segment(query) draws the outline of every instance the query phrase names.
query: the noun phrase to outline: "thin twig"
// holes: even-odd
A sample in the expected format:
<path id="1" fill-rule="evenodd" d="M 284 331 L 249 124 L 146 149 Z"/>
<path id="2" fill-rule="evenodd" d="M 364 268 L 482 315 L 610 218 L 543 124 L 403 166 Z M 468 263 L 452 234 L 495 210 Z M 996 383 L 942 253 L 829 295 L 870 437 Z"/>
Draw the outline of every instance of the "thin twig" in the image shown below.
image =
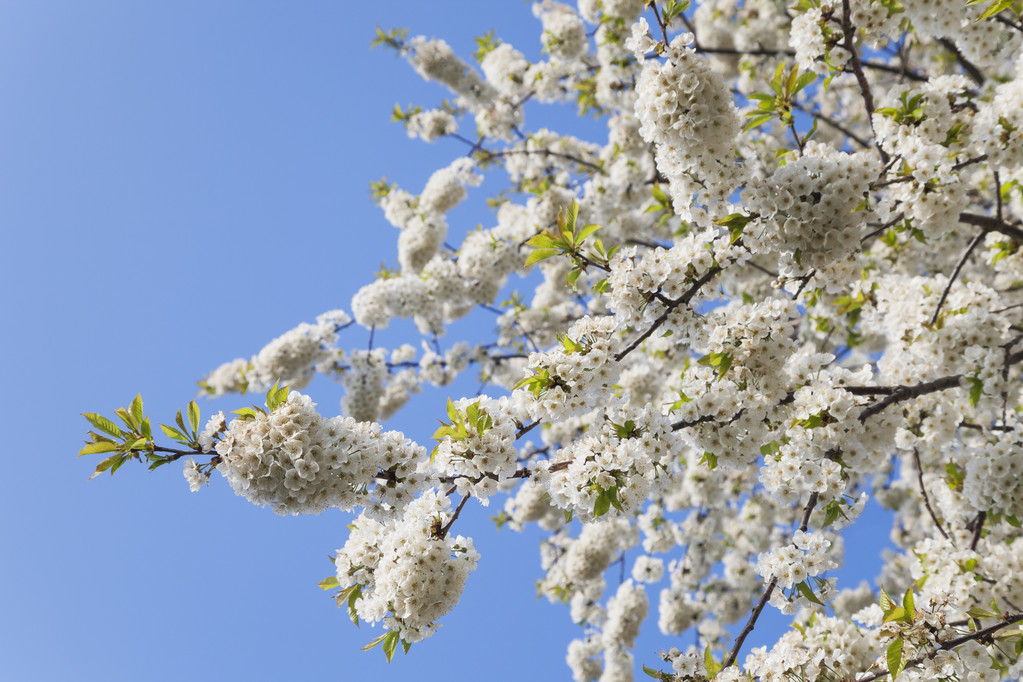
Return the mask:
<path id="1" fill-rule="evenodd" d="M 897 403 L 934 392 L 959 387 L 960 382 L 964 375 L 958 374 L 939 378 L 929 382 L 907 386 L 893 387 L 890 393 L 883 399 L 867 406 L 860 414 L 858 418 L 862 424 L 869 418 L 881 412 L 891 405 Z M 1005 361 L 1007 365 L 1014 365 L 1023 361 L 1023 351 L 1018 351 L 1007 356 Z"/>
<path id="2" fill-rule="evenodd" d="M 936 323 L 941 309 L 957 277 L 971 254 L 986 233 L 986 230 L 980 230 L 975 236 L 968 245 L 955 266 L 932 314 L 929 324 L 932 326 Z"/>
<path id="3" fill-rule="evenodd" d="M 727 668 L 733 664 L 746 638 L 753 630 L 757 621 L 770 598 L 778 582 L 777 576 L 772 576 L 760 599 L 754 608 L 747 622 L 737 637 L 732 648 L 722 663 L 722 668 Z M 799 531 L 803 532 L 807 530 L 810 516 L 818 500 L 818 493 L 812 492 L 804 509 Z"/>
<path id="4" fill-rule="evenodd" d="M 919 486 L 925 506 L 938 530 L 946 540 L 950 539 L 948 535 L 942 526 L 937 516 L 930 503 L 929 497 L 926 490 L 923 478 L 923 472 L 918 450 L 914 447 L 913 452 Z"/>
<path id="5" fill-rule="evenodd" d="M 441 539 L 445 538 L 448 532 L 457 518 L 458 518 L 465 504 L 471 496 L 467 494 L 463 496 L 450 519 L 439 531 L 439 538 Z"/>
<path id="6" fill-rule="evenodd" d="M 1012 238 L 1019 242 L 1023 243 L 1023 230 L 1020 226 L 1007 223 L 995 217 L 963 212 L 957 217 L 960 223 L 972 225 L 983 228 L 987 232 L 997 232 L 1003 234 Z"/>
<path id="7" fill-rule="evenodd" d="M 980 511 L 970 524 L 973 533 L 969 547 L 971 550 L 975 551 L 981 537 L 982 530 L 987 517 L 986 511 Z"/>
<path id="8" fill-rule="evenodd" d="M 927 654 L 913 658 L 905 662 L 904 669 L 914 667 L 926 660 L 933 658 L 941 651 L 948 650 L 972 640 L 984 640 L 1005 627 L 1023 621 L 1023 612 L 1013 614 L 1005 614 L 1000 622 L 982 629 L 940 642 L 936 648 Z M 865 677 L 856 679 L 855 682 L 872 682 L 890 675 L 888 669 L 884 668 L 880 671 Z"/>
<path id="9" fill-rule="evenodd" d="M 665 309 L 659 317 L 655 319 L 651 326 L 624 349 L 615 355 L 615 360 L 620 361 L 634 350 L 665 322 L 672 311 L 681 305 L 688 303 L 702 287 L 722 271 L 721 266 L 715 265 L 699 279 L 695 280 L 689 289 L 676 299 L 670 301 L 666 304 Z"/>
<path id="10" fill-rule="evenodd" d="M 522 437 L 529 432 L 538 425 L 540 424 L 540 420 L 538 419 L 526 425 L 524 425 L 517 431 L 515 437 L 515 441 Z"/>
<path id="11" fill-rule="evenodd" d="M 842 13 L 843 47 L 850 53 L 850 65 L 857 81 L 872 131 L 876 140 L 877 136 L 873 128 L 872 116 L 875 108 L 874 101 L 870 85 L 863 71 L 863 63 L 860 58 L 858 51 L 854 43 L 854 29 L 851 18 L 850 0 L 842 0 Z M 876 148 L 883 163 L 887 163 L 890 158 L 878 142 Z"/>

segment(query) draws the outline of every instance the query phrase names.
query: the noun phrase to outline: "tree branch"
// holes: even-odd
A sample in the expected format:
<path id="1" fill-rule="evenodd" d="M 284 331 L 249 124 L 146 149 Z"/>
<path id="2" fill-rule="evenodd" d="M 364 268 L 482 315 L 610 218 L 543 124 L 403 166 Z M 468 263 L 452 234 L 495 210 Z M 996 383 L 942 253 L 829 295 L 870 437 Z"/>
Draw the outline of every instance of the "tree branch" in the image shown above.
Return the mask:
<path id="1" fill-rule="evenodd" d="M 962 268 L 972 252 L 986 233 L 986 230 L 981 230 L 970 242 L 965 250 L 956 264 L 950 277 L 941 295 L 930 320 L 931 327 L 936 323 L 941 309 L 952 287 Z"/>
<path id="2" fill-rule="evenodd" d="M 778 579 L 775 575 L 768 583 L 763 594 L 751 613 L 750 617 L 735 641 L 732 648 L 722 663 L 722 668 L 727 668 L 733 664 L 746 638 L 753 630 L 760 616 L 777 584 Z M 805 507 L 799 529 L 802 533 L 807 530 L 810 516 L 818 500 L 818 494 L 813 491 Z"/>
<path id="3" fill-rule="evenodd" d="M 936 514 L 931 505 L 924 483 L 923 476 L 923 472 L 918 450 L 914 447 L 913 452 L 919 486 L 925 506 L 938 530 L 945 539 L 949 541 L 949 536 L 943 528 Z"/>
<path id="4" fill-rule="evenodd" d="M 691 300 L 705 284 L 722 271 L 721 266 L 715 265 L 706 273 L 694 282 L 688 290 L 676 299 L 670 301 L 666 304 L 665 309 L 659 317 L 655 319 L 651 326 L 624 349 L 615 355 L 615 360 L 620 361 L 634 350 L 665 322 L 673 310 Z"/>
<path id="5" fill-rule="evenodd" d="M 932 381 L 914 385 L 898 387 L 876 387 L 880 392 L 887 392 L 887 396 L 883 399 L 867 406 L 860 414 L 858 418 L 861 423 L 882 411 L 893 404 L 934 392 L 958 387 L 960 381 L 964 375 L 958 374 L 939 378 Z M 1023 351 L 1018 351 L 1006 356 L 1006 365 L 1013 365 L 1023 361 Z M 865 388 L 875 388 L 873 387 L 838 387 L 846 390 L 855 389 L 849 392 L 861 391 Z"/>
<path id="6" fill-rule="evenodd" d="M 904 669 L 917 666 L 924 661 L 935 657 L 939 652 L 952 649 L 971 640 L 982 640 L 987 638 L 1002 629 L 1023 620 L 1023 613 L 1004 614 L 1002 621 L 977 631 L 943 641 L 932 651 L 927 654 L 906 661 Z M 889 675 L 889 669 L 885 668 L 878 672 L 862 678 L 858 678 L 853 682 L 873 682 Z"/>

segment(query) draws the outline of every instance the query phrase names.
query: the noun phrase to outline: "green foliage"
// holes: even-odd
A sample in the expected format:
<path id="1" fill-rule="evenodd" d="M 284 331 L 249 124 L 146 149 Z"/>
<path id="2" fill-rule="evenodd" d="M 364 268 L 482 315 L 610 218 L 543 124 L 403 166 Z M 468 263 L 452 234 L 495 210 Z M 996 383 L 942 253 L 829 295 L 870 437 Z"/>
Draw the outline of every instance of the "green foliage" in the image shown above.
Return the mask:
<path id="1" fill-rule="evenodd" d="M 733 360 L 733 355 L 729 352 L 711 352 L 698 359 L 697 363 L 701 365 L 712 367 L 717 369 L 718 376 L 718 380 L 722 379 L 731 367 Z"/>
<path id="2" fill-rule="evenodd" d="M 290 390 L 288 386 L 278 387 L 279 382 L 276 382 L 267 392 L 266 397 L 266 405 L 271 413 L 279 407 L 287 402 L 288 397 Z"/>
<path id="3" fill-rule="evenodd" d="M 708 676 L 712 678 L 722 669 L 722 665 L 714 658 L 710 645 L 708 644 L 705 649 L 704 654 L 704 664 Z"/>
<path id="4" fill-rule="evenodd" d="M 668 221 L 676 217 L 671 199 L 664 191 L 658 183 L 651 186 L 651 193 L 655 203 L 646 209 L 645 213 L 660 213 L 657 224 L 659 228 L 663 228 Z"/>
<path id="5" fill-rule="evenodd" d="M 898 676 L 904 670 L 905 662 L 903 657 L 904 641 L 902 637 L 896 637 L 889 645 L 886 652 L 886 657 L 889 673 L 894 681 Z"/>
<path id="6" fill-rule="evenodd" d="M 700 464 L 705 464 L 709 470 L 714 470 L 718 465 L 718 459 L 717 455 L 709 451 L 705 451 L 701 457 L 699 461 Z"/>
<path id="7" fill-rule="evenodd" d="M 594 504 L 593 517 L 598 518 L 607 513 L 612 506 L 620 512 L 624 512 L 619 496 L 619 489 L 616 485 L 605 489 L 593 482 L 590 487 L 598 493 Z"/>
<path id="8" fill-rule="evenodd" d="M 991 264 L 993 265 L 1003 259 L 1014 254 L 1018 249 L 1019 245 L 1015 241 L 1010 239 L 1011 240 L 1000 240 L 989 245 L 989 248 L 996 250 L 996 252 L 991 259 Z"/>
<path id="9" fill-rule="evenodd" d="M 120 427 L 112 420 L 95 413 L 82 413 L 88 422 L 96 429 L 88 432 L 89 439 L 84 447 L 79 451 L 78 456 L 93 454 L 111 454 L 97 464 L 91 479 L 106 471 L 113 475 L 128 459 L 140 459 L 140 453 L 145 454 L 153 469 L 165 462 L 166 458 L 153 454 L 152 428 L 148 417 L 144 416 L 142 399 L 139 393 L 127 408 L 119 408 L 114 412 L 124 425 Z"/>
<path id="10" fill-rule="evenodd" d="M 922 105 L 925 100 L 925 95 L 921 94 L 910 96 L 909 91 L 904 91 L 900 97 L 900 106 L 894 107 L 885 107 L 876 109 L 875 113 L 892 119 L 901 125 L 906 125 L 915 126 L 922 122 L 925 116 Z"/>
<path id="11" fill-rule="evenodd" d="M 965 381 L 970 385 L 969 394 L 969 401 L 972 407 L 976 407 L 978 404 L 982 396 L 985 395 L 983 380 L 976 375 L 965 377 Z"/>
<path id="12" fill-rule="evenodd" d="M 643 672 L 650 677 L 663 682 L 673 682 L 677 677 L 672 673 L 668 673 L 651 668 L 643 664 L 642 668 Z"/>
<path id="13" fill-rule="evenodd" d="M 527 258 L 525 265 L 529 266 L 545 259 L 564 254 L 572 259 L 573 267 L 566 277 L 567 283 L 573 287 L 581 274 L 588 266 L 596 264 L 606 270 L 609 265 L 609 261 L 618 247 L 606 251 L 599 239 L 594 241 L 592 253 L 588 256 L 583 254 L 582 247 L 585 240 L 602 227 L 593 223 L 579 227 L 577 223 L 579 206 L 573 199 L 568 207 L 559 211 L 556 233 L 546 229 L 527 240 L 525 244 L 534 248 Z"/>
<path id="14" fill-rule="evenodd" d="M 495 516 L 489 517 L 495 524 L 497 530 L 500 531 L 507 522 L 511 520 L 511 516 L 507 512 L 502 510 Z"/>
<path id="15" fill-rule="evenodd" d="M 811 602 L 823 606 L 826 604 L 818 597 L 811 586 L 805 580 L 795 585 L 797 592 L 806 599 Z"/>
<path id="16" fill-rule="evenodd" d="M 741 237 L 745 228 L 749 222 L 753 220 L 754 216 L 748 216 L 738 213 L 734 213 L 713 222 L 717 224 L 725 227 L 729 230 L 730 238 L 729 244 L 735 244 Z"/>
<path id="17" fill-rule="evenodd" d="M 145 460 L 150 471 L 173 461 L 188 453 L 165 449 L 161 453 L 155 444 L 150 419 L 144 414 L 142 397 L 138 394 L 127 408 L 119 408 L 114 411 L 124 426 L 119 426 L 114 421 L 96 413 L 82 413 L 95 430 L 88 431 L 89 439 L 77 456 L 112 453 L 97 465 L 91 479 L 106 471 L 112 475 L 126 462 L 131 459 L 139 461 Z M 161 431 L 168 437 L 187 447 L 196 454 L 202 454 L 198 438 L 200 415 L 199 407 L 194 400 L 188 403 L 185 417 L 179 409 L 175 417 L 175 426 L 159 424 Z"/>
<path id="18" fill-rule="evenodd" d="M 637 428 L 633 420 L 626 420 L 622 425 L 611 421 L 605 415 L 605 419 L 614 430 L 619 439 L 636 438 L 642 434 L 642 429 Z"/>
<path id="19" fill-rule="evenodd" d="M 809 72 L 800 74 L 798 67 L 794 66 L 786 73 L 784 63 L 779 63 L 769 83 L 773 93 L 754 93 L 750 95 L 750 99 L 757 100 L 758 104 L 755 110 L 745 113 L 749 120 L 744 128 L 744 132 L 754 129 L 773 119 L 778 118 L 786 127 L 792 125 L 794 121 L 793 113 L 796 95 L 816 79 L 816 74 Z"/>
<path id="20" fill-rule="evenodd" d="M 371 196 L 377 204 L 392 191 L 396 186 L 396 184 L 387 182 L 386 176 L 375 182 L 370 182 Z"/>
<path id="21" fill-rule="evenodd" d="M 1018 0 L 992 0 L 988 7 L 984 11 L 976 21 L 979 22 L 987 19 L 1005 10 L 1009 10 L 1018 18 L 1021 13 L 1021 5 Z M 968 6 L 983 4 L 986 0 L 968 0 L 966 4 Z"/>
<path id="22" fill-rule="evenodd" d="M 916 615 L 915 604 L 912 588 L 908 589 L 904 595 L 901 603 L 895 602 L 882 586 L 881 591 L 880 604 L 884 617 L 883 623 L 896 622 L 911 625 L 914 621 Z"/>
<path id="23" fill-rule="evenodd" d="M 400 642 L 406 655 L 412 644 L 400 639 L 401 638 L 397 631 L 392 630 L 374 639 L 361 649 L 367 651 L 381 644 L 383 650 L 388 662 L 392 660 L 398 644 Z"/>
<path id="24" fill-rule="evenodd" d="M 535 369 L 533 374 L 521 380 L 514 385 L 513 390 L 520 388 L 526 388 L 535 398 L 539 398 L 542 394 L 555 385 L 565 385 L 556 377 L 552 377 L 548 369 L 541 367 Z"/>
<path id="25" fill-rule="evenodd" d="M 680 16 L 687 10 L 690 5 L 689 0 L 666 0 L 662 10 L 662 19 L 665 24 L 670 24 L 676 18 Z"/>
<path id="26" fill-rule="evenodd" d="M 268 410 L 254 404 L 249 407 L 242 408 L 232 411 L 232 414 L 236 414 L 240 420 L 251 420 L 255 419 L 260 415 L 267 416 L 279 407 L 287 402 L 290 389 L 286 386 L 282 387 L 277 386 L 279 382 L 276 382 L 267 392 L 265 398 L 265 403 Z"/>
<path id="27" fill-rule="evenodd" d="M 405 40 L 408 35 L 408 29 L 404 28 L 398 28 L 385 31 L 378 26 L 376 29 L 375 38 L 370 44 L 372 48 L 382 45 L 400 52 L 405 48 Z"/>
<path id="28" fill-rule="evenodd" d="M 339 587 L 339 582 L 336 575 L 331 575 L 316 584 L 323 590 L 330 590 Z"/>
<path id="29" fill-rule="evenodd" d="M 412 117 L 421 112 L 423 108 L 409 104 L 404 110 L 397 104 L 393 107 L 391 120 L 394 122 L 401 122 L 405 128 L 407 128 Z M 374 199 L 378 198 L 374 191 Z M 375 183 L 371 183 L 372 188 Z"/>
<path id="30" fill-rule="evenodd" d="M 495 30 L 493 28 L 488 32 L 475 38 L 475 42 L 477 46 L 477 50 L 472 55 L 478 63 L 481 63 L 486 55 L 498 47 L 502 41 L 495 37 Z"/>
<path id="31" fill-rule="evenodd" d="M 450 421 L 446 422 L 438 420 L 441 425 L 434 433 L 432 437 L 438 441 L 442 441 L 446 438 L 456 442 L 465 442 L 470 436 L 470 432 L 474 432 L 478 436 L 482 437 L 484 433 L 493 426 L 493 419 L 486 410 L 480 407 L 480 400 L 466 406 L 464 411 L 459 410 L 449 398 L 447 404 L 447 415 Z M 435 457 L 440 443 L 431 453 L 431 460 Z"/>

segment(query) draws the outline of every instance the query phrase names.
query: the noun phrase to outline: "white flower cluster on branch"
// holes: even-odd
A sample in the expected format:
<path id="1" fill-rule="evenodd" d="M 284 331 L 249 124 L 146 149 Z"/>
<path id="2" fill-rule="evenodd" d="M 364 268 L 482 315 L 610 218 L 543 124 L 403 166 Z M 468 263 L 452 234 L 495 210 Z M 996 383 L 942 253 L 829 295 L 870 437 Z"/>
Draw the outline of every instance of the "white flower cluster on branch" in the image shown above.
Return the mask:
<path id="1" fill-rule="evenodd" d="M 97 472 L 143 458 L 154 468 L 183 457 L 189 487 L 198 491 L 218 469 L 238 495 L 287 515 L 338 509 L 358 514 L 325 585 L 354 619 L 383 624 L 386 655 L 431 636 L 457 601 L 478 558 L 472 540 L 453 532 L 467 503 L 495 504 L 497 527 L 542 529 L 538 594 L 565 606 L 581 632 L 567 647 L 567 662 L 576 681 L 628 682 L 641 666 L 658 680 L 1010 680 L 1023 675 L 1023 391 L 1023 31 L 1018 2 L 816 0 L 793 5 L 777 0 L 580 0 L 576 6 L 545 0 L 533 4 L 539 44 L 511 46 L 492 33 L 476 38 L 478 70 L 442 40 L 380 30 L 378 38 L 455 99 L 394 112 L 411 137 L 459 146 L 450 163 L 433 173 L 418 194 L 383 181 L 372 185 L 383 219 L 399 230 L 391 263 L 351 298 L 352 317 L 335 310 L 280 336 L 251 358 L 224 363 L 201 384 L 210 396 L 266 390 L 267 405 L 214 416 L 202 430 L 195 404 L 163 430 L 176 447 L 158 446 L 139 399 L 117 413 L 125 427 L 88 413 L 94 431 L 82 454 L 107 453 Z M 448 386 L 472 372 L 477 392 L 450 396 L 430 448 L 382 425 L 426 385 Z M 891 542 L 874 585 L 848 585 L 838 572 L 847 554 L 875 554 L 848 532 L 870 503 L 888 510 Z M 322 417 L 302 390 L 318 372 L 342 383 L 341 416 Z M 568 105 L 602 123 L 578 131 L 525 123 L 544 116 L 542 104 Z M 793 628 L 750 651 L 745 642 L 769 609 L 791 617 Z M 463 205 L 496 183 L 491 217 L 465 226 Z M 679 643 L 656 659 L 641 637 L 653 624 Z M 467 333 L 463 318 L 485 320 Z"/>

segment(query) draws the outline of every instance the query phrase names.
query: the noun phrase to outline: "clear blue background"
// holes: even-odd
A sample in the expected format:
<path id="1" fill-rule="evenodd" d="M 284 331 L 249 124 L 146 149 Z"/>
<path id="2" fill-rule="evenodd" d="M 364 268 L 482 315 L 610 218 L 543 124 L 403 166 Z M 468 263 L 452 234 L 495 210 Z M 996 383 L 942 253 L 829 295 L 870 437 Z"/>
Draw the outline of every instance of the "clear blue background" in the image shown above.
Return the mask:
<path id="1" fill-rule="evenodd" d="M 358 650 L 381 630 L 355 629 L 315 583 L 332 571 L 326 556 L 345 542 L 346 515 L 281 519 L 234 496 L 218 475 L 200 494 L 190 494 L 177 463 L 151 475 L 136 465 L 86 483 L 97 458 L 74 459 L 87 426 L 79 412 L 111 413 L 141 391 L 154 422 L 166 421 L 196 393 L 195 380 L 223 361 L 251 354 L 286 329 L 347 302 L 383 261 L 394 264 L 396 234 L 369 199 L 368 183 L 385 175 L 416 193 L 432 172 L 465 151 L 455 140 L 423 145 L 388 120 L 394 103 L 436 106 L 448 92 L 421 81 L 401 59 L 368 47 L 377 24 L 445 38 L 465 57 L 475 48 L 472 38 L 492 28 L 533 58 L 539 57 L 540 28 L 523 2 L 434 1 L 428 2 L 53 2 L 29 0 L 0 3 L 0 227 L 3 237 L 2 348 L 8 364 L 2 394 L 8 481 L 0 530 L 0 677 L 12 680 L 361 679 L 568 679 L 564 646 L 581 631 L 570 623 L 567 609 L 535 599 L 538 533 L 495 532 L 485 517 L 498 511 L 469 504 L 458 529 L 473 536 L 483 557 L 457 610 L 445 617 L 439 634 L 387 666 L 381 653 Z M 447 394 L 434 390 L 390 425 L 426 443 Z M 637 649 L 637 662 L 655 663 L 654 650 L 687 643 L 658 636 L 653 616 Z M 320 382 L 310 391 L 325 413 L 336 413 L 341 387 Z M 456 234 L 491 218 L 478 207 L 452 215 Z M 352 329 L 344 345 L 362 347 L 367 333 Z M 231 398 L 202 408 L 234 409 L 247 401 Z M 654 610 L 659 588 L 648 590 Z"/>

